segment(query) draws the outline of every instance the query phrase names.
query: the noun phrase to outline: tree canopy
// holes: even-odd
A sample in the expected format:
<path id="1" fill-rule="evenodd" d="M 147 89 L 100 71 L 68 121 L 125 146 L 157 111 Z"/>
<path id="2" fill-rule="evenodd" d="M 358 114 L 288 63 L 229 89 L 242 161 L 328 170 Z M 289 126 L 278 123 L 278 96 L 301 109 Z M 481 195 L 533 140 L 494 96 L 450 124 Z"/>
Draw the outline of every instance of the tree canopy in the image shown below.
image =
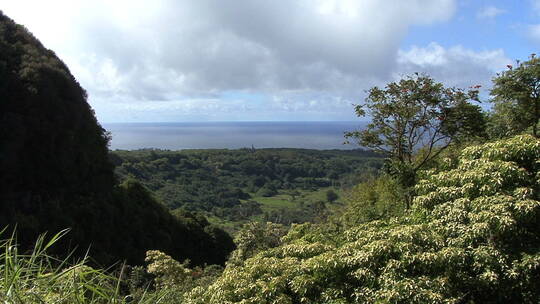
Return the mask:
<path id="1" fill-rule="evenodd" d="M 480 108 L 469 103 L 478 100 L 478 90 L 474 89 L 466 91 L 458 88 L 448 88 L 426 75 L 417 74 L 402 79 L 398 82 L 391 82 L 383 89 L 376 87 L 370 89 L 364 104 L 356 105 L 355 109 L 357 116 L 369 116 L 371 121 L 365 130 L 359 131 L 346 132 L 345 137 L 356 140 L 361 146 L 368 147 L 385 154 L 398 162 L 411 165 L 413 171 L 417 171 L 427 162 L 437 156 L 440 151 L 462 136 L 477 135 L 483 131 L 482 117 Z"/>
<path id="2" fill-rule="evenodd" d="M 445 86 L 426 75 L 416 74 L 404 78 L 397 82 L 391 82 L 384 88 L 374 87 L 369 90 L 364 104 L 356 105 L 355 110 L 358 117 L 367 115 L 371 121 L 364 130 L 344 133 L 346 138 L 356 140 L 359 145 L 370 148 L 383 153 L 388 156 L 388 168 L 400 181 L 405 188 L 410 188 L 415 184 L 417 171 L 422 168 L 453 142 L 467 137 L 481 135 L 485 130 L 484 116 L 479 107 L 470 103 L 478 100 L 478 87 L 468 90 Z"/>
<path id="3" fill-rule="evenodd" d="M 493 80 L 494 85 L 491 91 L 495 105 L 495 120 L 498 120 L 498 127 L 504 130 L 506 136 L 523 132 L 530 128 L 533 135 L 538 138 L 538 125 L 540 118 L 540 59 L 533 54 L 530 59 L 524 62 L 518 62 L 516 67 L 509 65 L 507 70 L 500 73 Z"/>

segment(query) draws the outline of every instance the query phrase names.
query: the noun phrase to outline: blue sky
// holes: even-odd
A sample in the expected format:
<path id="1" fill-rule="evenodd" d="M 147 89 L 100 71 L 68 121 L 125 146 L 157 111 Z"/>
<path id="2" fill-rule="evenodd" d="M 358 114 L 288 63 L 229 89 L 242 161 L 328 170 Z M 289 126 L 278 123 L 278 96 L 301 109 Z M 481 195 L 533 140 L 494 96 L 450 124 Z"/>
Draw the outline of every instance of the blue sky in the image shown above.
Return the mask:
<path id="1" fill-rule="evenodd" d="M 24 25 L 49 48 L 57 53 L 88 93 L 90 102 L 100 122 L 244 121 L 355 120 L 352 104 L 362 102 L 366 90 L 373 86 L 381 86 L 413 72 L 427 73 L 449 86 L 466 87 L 481 83 L 483 99 L 489 98 L 490 78 L 517 59 L 524 60 L 532 53 L 536 53 L 540 44 L 540 0 L 506 1 L 452 0 L 311 0 L 281 1 L 237 0 L 232 2 L 216 0 L 180 1 L 176 0 L 57 1 L 0 0 L 0 9 L 17 22 Z"/>
<path id="2" fill-rule="evenodd" d="M 538 47 L 537 37 L 531 36 L 531 27 L 539 23 L 540 6 L 537 6 L 539 2 L 523 0 L 523 1 L 480 0 L 476 1 L 459 1 L 456 13 L 448 22 L 443 22 L 429 26 L 414 26 L 402 43 L 402 47 L 406 48 L 415 45 L 425 45 L 431 42 L 436 42 L 445 48 L 457 45 L 462 45 L 477 51 L 499 49 L 503 49 L 508 57 L 514 59 L 525 58 Z"/>

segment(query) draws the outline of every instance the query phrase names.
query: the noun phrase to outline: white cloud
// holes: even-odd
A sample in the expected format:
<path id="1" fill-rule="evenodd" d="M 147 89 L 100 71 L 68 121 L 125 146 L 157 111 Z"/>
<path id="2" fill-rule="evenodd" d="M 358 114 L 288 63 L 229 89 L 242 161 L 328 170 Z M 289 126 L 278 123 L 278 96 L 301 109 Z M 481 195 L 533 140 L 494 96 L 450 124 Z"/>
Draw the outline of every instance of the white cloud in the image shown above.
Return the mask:
<path id="1" fill-rule="evenodd" d="M 413 0 L 405 2 L 401 0 L 305 0 L 281 2 L 240 0 L 232 2 L 213 0 L 185 1 L 161 0 L 151 1 L 53 1 L 46 4 L 42 1 L 19 0 L 8 3 L 2 8 L 17 21 L 26 25 L 49 47 L 53 49 L 71 66 L 75 66 L 74 74 L 87 89 L 91 98 L 95 95 L 130 95 L 135 100 L 174 99 L 183 96 L 219 95 L 222 91 L 235 90 L 265 91 L 270 93 L 299 90 L 342 91 L 345 86 L 356 87 L 368 78 L 384 78 L 393 70 L 397 48 L 411 25 L 426 24 L 448 20 L 455 11 L 455 0 Z"/>
<path id="2" fill-rule="evenodd" d="M 167 101 L 159 100 L 144 100 L 133 102 L 131 95 L 117 95 L 118 101 L 111 105 L 107 103 L 107 99 L 100 98 L 100 103 L 96 105 L 96 112 L 101 113 L 106 120 L 111 121 L 123 114 L 121 119 L 128 121 L 140 121 L 211 120 L 223 120 L 223 115 L 227 115 L 228 119 L 250 120 L 254 117 L 265 120 L 297 120 L 307 116 L 312 119 L 325 120 L 354 120 L 352 104 L 361 103 L 365 95 L 364 90 L 376 85 L 383 86 L 388 82 L 416 72 L 428 74 L 438 81 L 444 82 L 446 85 L 464 88 L 480 84 L 485 95 L 491 84 L 491 78 L 498 72 L 506 68 L 506 64 L 512 62 L 502 50 L 476 51 L 460 46 L 446 48 L 436 43 L 432 43 L 426 46 L 415 46 L 399 51 L 391 75 L 386 79 L 372 78 L 354 88 L 348 83 L 343 84 L 343 90 L 339 92 L 318 90 L 277 90 L 270 94 L 264 94 L 254 97 L 247 94 L 234 97 L 181 98 Z M 115 114 L 111 117 L 111 108 Z"/>
<path id="3" fill-rule="evenodd" d="M 477 16 L 477 18 L 482 19 L 492 19 L 500 15 L 505 13 L 506 11 L 502 9 L 498 8 L 494 6 L 487 6 L 478 11 Z"/>
<path id="4" fill-rule="evenodd" d="M 399 46 L 411 26 L 444 22 L 452 18 L 456 9 L 456 0 L 365 0 L 231 1 L 209 0 L 187 1 L 163 0 L 145 1 L 141 0 L 47 1 L 16 0 L 1 5 L 5 13 L 26 26 L 48 47 L 54 50 L 68 65 L 78 80 L 88 91 L 90 100 L 99 116 L 107 120 L 152 120 L 171 121 L 177 119 L 202 118 L 223 114 L 222 119 L 254 119 L 254 113 L 261 114 L 260 119 L 300 119 L 299 113 L 320 113 L 312 115 L 320 120 L 352 116 L 351 104 L 361 102 L 364 90 L 374 85 L 381 85 L 397 76 L 415 72 L 427 72 L 439 80 L 459 86 L 488 82 L 500 65 L 508 64 L 503 51 L 497 50 L 479 52 L 459 47 L 445 48 L 435 43 L 400 51 Z M 231 92 L 248 96 L 222 98 Z M 262 100 L 256 101 L 248 94 L 262 94 Z"/>
<path id="5" fill-rule="evenodd" d="M 498 72 L 504 69 L 506 65 L 512 62 L 505 54 L 502 49 L 486 51 L 476 51 L 459 46 L 445 48 L 436 43 L 432 43 L 425 47 L 414 46 L 407 50 L 400 50 L 398 58 L 399 67 L 398 69 L 399 73 L 408 74 L 416 72 L 426 73 L 430 75 L 438 81 L 444 81 L 447 85 L 451 85 L 465 88 L 469 86 L 479 84 L 488 87 L 490 86 L 491 78 Z M 396 75 L 397 78 L 402 75 Z"/>

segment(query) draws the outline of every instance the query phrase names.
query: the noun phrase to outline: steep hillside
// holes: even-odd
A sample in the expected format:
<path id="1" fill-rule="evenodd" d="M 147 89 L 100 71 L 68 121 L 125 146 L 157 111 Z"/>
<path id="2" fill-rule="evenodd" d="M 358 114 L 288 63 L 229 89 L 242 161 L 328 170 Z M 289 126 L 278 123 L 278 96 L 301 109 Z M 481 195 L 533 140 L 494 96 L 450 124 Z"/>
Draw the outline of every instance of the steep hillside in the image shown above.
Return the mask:
<path id="1" fill-rule="evenodd" d="M 223 263 L 228 253 L 234 246 L 230 237 L 209 225 L 205 221 L 186 214 L 173 217 L 157 203 L 143 187 L 130 180 L 121 186 L 115 185 L 113 165 L 108 160 L 108 135 L 98 123 L 87 101 L 86 93 L 73 77 L 66 66 L 52 51 L 47 49 L 23 27 L 15 23 L 0 12 L 0 228 L 9 225 L 12 229 L 17 224 L 18 240 L 27 249 L 39 234 L 47 231 L 51 233 L 66 228 L 71 228 L 70 238 L 65 238 L 62 250 L 78 246 L 82 255 L 90 245 L 92 256 L 100 262 L 107 263 L 125 259 L 133 263 L 141 263 L 146 250 L 159 248 L 181 260 L 189 257 L 195 263 Z"/>

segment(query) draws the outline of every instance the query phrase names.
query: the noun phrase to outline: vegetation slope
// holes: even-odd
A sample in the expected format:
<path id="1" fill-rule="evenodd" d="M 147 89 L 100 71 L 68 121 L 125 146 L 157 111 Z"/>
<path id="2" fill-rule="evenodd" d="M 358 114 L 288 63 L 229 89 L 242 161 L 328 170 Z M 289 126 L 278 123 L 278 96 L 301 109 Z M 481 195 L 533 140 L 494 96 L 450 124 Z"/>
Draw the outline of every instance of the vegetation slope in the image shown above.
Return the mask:
<path id="1" fill-rule="evenodd" d="M 56 247 L 59 252 L 65 253 L 77 247 L 76 255 L 83 256 L 89 248 L 93 258 L 101 263 L 107 264 L 125 260 L 134 264 L 143 264 L 146 250 L 159 249 L 181 260 L 189 258 L 196 264 L 210 263 L 223 264 L 228 253 L 234 248 L 232 240 L 226 233 L 208 224 L 204 219 L 186 214 L 180 214 L 174 217 L 160 204 L 155 201 L 146 189 L 135 181 L 126 181 L 119 186 L 114 179 L 114 168 L 108 157 L 108 135 L 98 123 L 86 100 L 86 94 L 65 65 L 53 52 L 47 49 L 24 28 L 0 13 L 0 228 L 9 225 L 11 230 L 17 228 L 17 237 L 22 249 L 29 249 L 39 234 L 46 232 L 53 234 L 66 228 L 73 230 Z"/>
<path id="2" fill-rule="evenodd" d="M 540 297 L 540 170 L 540 141 L 532 136 L 520 136 L 465 149 L 456 160 L 443 169 L 429 173 L 417 186 L 418 195 L 414 202 L 414 208 L 400 216 L 360 224 L 345 230 L 329 226 L 307 224 L 295 225 L 276 247 L 262 251 L 244 261 L 229 264 L 220 278 L 208 289 L 196 288 L 186 298 L 186 303 L 505 303 L 535 303 Z"/>

